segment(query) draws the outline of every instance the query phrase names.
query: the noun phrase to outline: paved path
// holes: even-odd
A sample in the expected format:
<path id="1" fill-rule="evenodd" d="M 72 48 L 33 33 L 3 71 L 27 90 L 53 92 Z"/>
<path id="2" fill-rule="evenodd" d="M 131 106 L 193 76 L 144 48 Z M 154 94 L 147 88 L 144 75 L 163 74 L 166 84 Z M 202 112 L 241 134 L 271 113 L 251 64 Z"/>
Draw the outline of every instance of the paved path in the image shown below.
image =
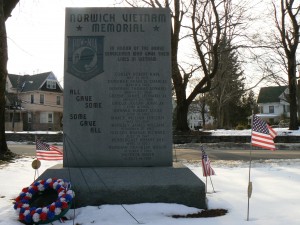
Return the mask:
<path id="1" fill-rule="evenodd" d="M 244 160 L 246 161 L 250 159 L 250 150 L 231 150 L 225 149 L 227 150 L 217 149 L 207 149 L 205 150 L 209 157 L 211 161 L 216 160 Z M 300 159 L 300 150 L 278 150 L 274 151 L 264 150 L 252 150 L 251 154 L 252 160 L 267 159 Z M 186 148 L 184 149 L 180 148 L 173 150 L 174 160 L 177 159 L 178 161 L 183 160 L 194 161 L 201 160 L 201 150 L 197 149 Z"/>

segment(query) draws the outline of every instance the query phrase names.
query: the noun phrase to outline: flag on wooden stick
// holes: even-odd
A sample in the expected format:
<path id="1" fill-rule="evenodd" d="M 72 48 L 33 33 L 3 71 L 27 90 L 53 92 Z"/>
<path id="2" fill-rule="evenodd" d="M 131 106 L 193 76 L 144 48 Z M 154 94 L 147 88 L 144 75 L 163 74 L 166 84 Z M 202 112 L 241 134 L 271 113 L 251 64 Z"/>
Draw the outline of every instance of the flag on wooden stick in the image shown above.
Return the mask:
<path id="1" fill-rule="evenodd" d="M 271 126 L 270 126 L 264 121 L 255 115 L 253 115 L 252 128 L 251 142 L 253 146 L 255 146 L 271 150 L 275 150 L 275 144 L 273 139 L 275 138 L 277 134 L 273 129 Z"/>
<path id="2" fill-rule="evenodd" d="M 37 159 L 42 160 L 62 160 L 63 158 L 63 153 L 62 153 L 60 148 L 56 147 L 57 146 L 50 145 L 37 139 L 36 142 L 36 151 Z"/>
<path id="3" fill-rule="evenodd" d="M 211 166 L 210 161 L 208 156 L 205 152 L 203 148 L 202 151 L 202 164 L 203 176 L 205 177 L 215 175 L 215 172 Z"/>

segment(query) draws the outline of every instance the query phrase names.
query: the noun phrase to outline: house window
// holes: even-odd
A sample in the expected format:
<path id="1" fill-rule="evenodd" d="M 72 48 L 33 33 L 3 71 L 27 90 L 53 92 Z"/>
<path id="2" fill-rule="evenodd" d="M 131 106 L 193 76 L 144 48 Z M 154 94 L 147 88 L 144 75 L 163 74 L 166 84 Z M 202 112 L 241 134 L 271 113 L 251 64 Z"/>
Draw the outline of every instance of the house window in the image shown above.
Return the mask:
<path id="1" fill-rule="evenodd" d="M 269 106 L 269 113 L 274 113 L 274 106 Z"/>
<path id="2" fill-rule="evenodd" d="M 50 113 L 48 115 L 48 123 L 53 123 L 53 115 L 54 114 Z"/>
<path id="3" fill-rule="evenodd" d="M 32 123 L 32 113 L 30 111 L 28 114 L 28 123 Z"/>
<path id="4" fill-rule="evenodd" d="M 53 113 L 51 112 L 41 112 L 40 117 L 40 123 L 53 123 Z"/>
<path id="5" fill-rule="evenodd" d="M 34 95 L 32 93 L 31 98 L 31 104 L 35 103 L 34 102 Z"/>
<path id="6" fill-rule="evenodd" d="M 61 96 L 57 96 L 56 104 L 59 105 L 61 105 Z"/>
<path id="7" fill-rule="evenodd" d="M 40 104 L 44 104 L 44 94 L 40 94 Z"/>
<path id="8" fill-rule="evenodd" d="M 56 89 L 56 81 L 52 80 L 47 80 L 46 85 L 48 89 Z"/>

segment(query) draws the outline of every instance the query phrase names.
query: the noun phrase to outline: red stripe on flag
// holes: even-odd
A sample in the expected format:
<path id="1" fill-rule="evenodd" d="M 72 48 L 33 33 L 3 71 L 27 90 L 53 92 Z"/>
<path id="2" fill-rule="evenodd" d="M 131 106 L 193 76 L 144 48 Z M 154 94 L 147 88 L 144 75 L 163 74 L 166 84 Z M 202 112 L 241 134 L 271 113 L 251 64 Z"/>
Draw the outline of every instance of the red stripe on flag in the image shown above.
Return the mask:
<path id="1" fill-rule="evenodd" d="M 255 115 L 253 115 L 253 122 L 251 138 L 251 143 L 254 147 L 255 146 L 271 150 L 275 150 L 276 149 L 275 144 L 273 139 L 276 137 L 277 133 L 264 121 Z"/>
<path id="2" fill-rule="evenodd" d="M 39 140 L 36 140 L 36 151 L 37 159 L 42 160 L 63 160 L 63 154 L 60 148 L 56 147 L 57 146 L 48 145 L 48 144 L 43 142 Z"/>
<path id="3" fill-rule="evenodd" d="M 267 126 L 270 133 L 270 136 L 274 139 L 277 135 L 276 131 L 270 126 L 268 124 Z"/>
<path id="4" fill-rule="evenodd" d="M 43 150 L 36 150 L 37 158 L 40 160 L 62 160 L 63 158 L 63 154 L 59 151 L 53 150 L 49 151 Z"/>
<path id="5" fill-rule="evenodd" d="M 204 150 L 202 150 L 202 164 L 203 176 L 205 177 L 215 175 L 215 172 L 211 166 L 210 161 L 207 154 L 206 154 Z"/>

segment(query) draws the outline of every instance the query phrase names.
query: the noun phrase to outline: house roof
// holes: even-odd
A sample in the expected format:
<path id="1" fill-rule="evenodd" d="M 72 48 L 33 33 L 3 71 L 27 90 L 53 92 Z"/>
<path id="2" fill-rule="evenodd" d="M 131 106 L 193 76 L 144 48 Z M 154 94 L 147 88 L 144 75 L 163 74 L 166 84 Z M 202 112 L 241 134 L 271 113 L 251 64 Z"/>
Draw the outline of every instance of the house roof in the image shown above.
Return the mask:
<path id="1" fill-rule="evenodd" d="M 258 97 L 257 103 L 265 103 L 276 102 L 280 102 L 280 98 L 279 98 L 282 93 L 289 87 L 285 86 L 271 86 L 269 87 L 262 87 L 260 90 Z"/>
<path id="2" fill-rule="evenodd" d="M 24 92 L 33 91 L 41 89 L 43 85 L 48 77 L 55 77 L 53 73 L 51 72 L 47 72 L 43 73 L 34 75 L 25 75 L 21 76 L 21 75 L 8 74 L 8 76 L 11 82 L 13 88 L 18 88 L 20 92 Z M 59 90 L 62 91 L 61 87 L 59 87 Z M 56 78 L 55 79 L 57 82 Z"/>

